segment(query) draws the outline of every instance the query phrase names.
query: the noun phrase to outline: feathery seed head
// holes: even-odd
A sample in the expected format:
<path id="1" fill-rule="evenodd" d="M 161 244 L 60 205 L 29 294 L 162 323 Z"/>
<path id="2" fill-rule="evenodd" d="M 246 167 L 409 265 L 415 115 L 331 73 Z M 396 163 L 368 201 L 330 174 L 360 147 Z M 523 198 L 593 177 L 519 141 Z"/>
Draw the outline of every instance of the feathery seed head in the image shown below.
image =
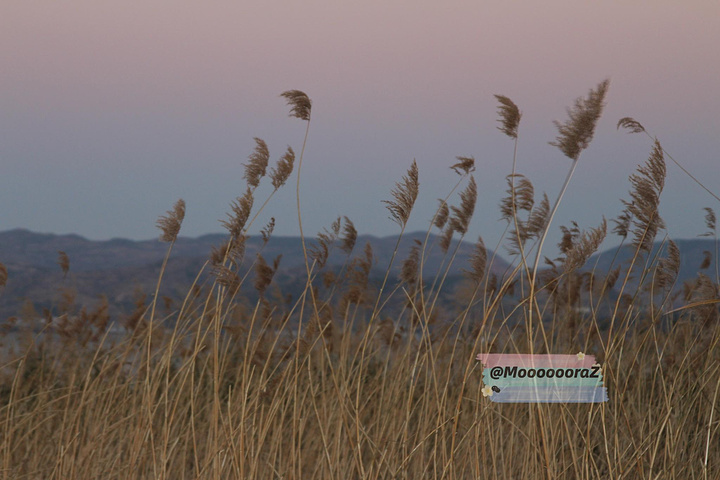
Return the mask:
<path id="1" fill-rule="evenodd" d="M 371 244 L 367 242 L 364 249 L 364 255 L 355 258 L 349 263 L 348 271 L 349 287 L 343 298 L 343 302 L 347 304 L 363 304 L 369 301 L 369 294 L 368 289 L 369 275 L 374 262 L 374 255 Z"/>
<path id="2" fill-rule="evenodd" d="M 8 277 L 8 272 L 6 267 L 4 264 L 0 263 L 0 288 L 2 288 L 6 286 Z"/>
<path id="3" fill-rule="evenodd" d="M 255 137 L 256 146 L 254 152 L 249 157 L 249 163 L 245 165 L 245 171 L 244 178 L 247 182 L 248 186 L 255 188 L 259 185 L 260 180 L 266 173 L 267 166 L 269 161 L 269 151 L 266 143 L 262 139 Z"/>
<path id="4" fill-rule="evenodd" d="M 286 153 L 278 160 L 276 167 L 272 169 L 270 176 L 274 189 L 277 190 L 284 185 L 292 173 L 295 158 L 295 154 L 292 148 L 288 146 Z"/>
<path id="5" fill-rule="evenodd" d="M 303 120 L 310 121 L 310 116 L 312 103 L 308 96 L 303 92 L 299 90 L 290 90 L 282 93 L 281 96 L 285 98 L 289 106 L 291 106 L 291 111 L 290 116 Z"/>
<path id="6" fill-rule="evenodd" d="M 604 101 L 609 85 L 609 80 L 604 80 L 595 89 L 590 91 L 587 98 L 577 98 L 573 107 L 567 110 L 569 118 L 565 123 L 554 122 L 559 134 L 555 141 L 548 143 L 559 148 L 565 155 L 573 160 L 577 160 L 581 152 L 588 147 L 593 137 L 595 128 L 604 108 Z"/>
<path id="7" fill-rule="evenodd" d="M 617 129 L 621 128 L 628 130 L 628 133 L 641 133 L 646 131 L 642 124 L 630 117 L 624 117 L 618 121 Z"/>
<path id="8" fill-rule="evenodd" d="M 712 262 L 712 253 L 709 251 L 705 250 L 704 252 L 703 250 L 703 259 L 701 264 L 699 268 L 702 270 L 709 268 Z"/>
<path id="9" fill-rule="evenodd" d="M 616 226 L 614 231 L 624 236 L 632 230 L 633 236 L 632 245 L 648 254 L 652 249 L 653 243 L 659 229 L 664 228 L 664 223 L 658 213 L 660 198 L 664 185 L 666 170 L 662 147 L 656 139 L 651 155 L 645 164 L 638 167 L 637 172 L 628 177 L 633 188 L 630 192 L 631 201 L 621 200 L 625 207 L 619 218 L 615 220 Z"/>
<path id="10" fill-rule="evenodd" d="M 316 261 L 319 268 L 323 268 L 330 254 L 331 247 L 338 238 L 340 233 L 341 225 L 341 217 L 338 217 L 331 225 L 330 230 L 323 228 L 323 231 L 318 233 L 317 238 L 317 244 L 310 249 L 309 257 Z"/>
<path id="11" fill-rule="evenodd" d="M 466 270 L 465 272 L 469 278 L 479 284 L 482 280 L 485 274 L 487 259 L 487 251 L 482 237 L 479 237 L 472 254 L 471 255 L 470 260 L 471 270 Z"/>
<path id="12" fill-rule="evenodd" d="M 558 247 L 562 255 L 566 255 L 572 250 L 577 241 L 580 237 L 581 233 L 580 229 L 578 225 L 575 221 L 571 221 L 572 226 L 570 228 L 563 226 L 559 226 L 563 234 L 561 240 L 558 244 Z"/>
<path id="13" fill-rule="evenodd" d="M 530 180 L 521 174 L 515 173 L 507 176 L 506 180 L 509 188 L 506 190 L 507 196 L 502 199 L 500 206 L 502 219 L 511 222 L 517 214 L 518 210 L 524 210 L 528 212 L 532 210 L 534 203 L 534 187 Z"/>
<path id="14" fill-rule="evenodd" d="M 495 95 L 495 98 L 499 101 L 498 112 L 500 117 L 498 121 L 501 125 L 497 128 L 511 138 L 517 139 L 519 123 L 522 115 L 516 104 L 507 97 L 502 95 Z"/>
<path id="15" fill-rule="evenodd" d="M 420 245 L 422 245 L 419 240 L 414 240 L 413 245 L 410 249 L 410 253 L 406 259 L 404 260 L 400 269 L 400 280 L 410 285 L 416 285 L 418 278 L 418 265 L 420 265 Z"/>
<path id="16" fill-rule="evenodd" d="M 275 218 L 271 216 L 271 219 L 268 223 L 261 231 L 262 238 L 263 240 L 263 244 L 267 244 L 274 230 L 275 222 Z"/>
<path id="17" fill-rule="evenodd" d="M 270 285 L 279 265 L 282 255 L 277 256 L 273 262 L 273 266 L 268 265 L 262 255 L 258 255 L 257 262 L 255 267 L 256 275 L 254 286 L 262 297 L 265 293 L 266 289 Z"/>
<path id="18" fill-rule="evenodd" d="M 704 209 L 706 212 L 705 218 L 706 228 L 709 230 L 699 236 L 714 236 L 716 233 L 716 218 L 715 213 L 713 209 L 709 207 L 705 207 Z"/>
<path id="19" fill-rule="evenodd" d="M 419 258 L 421 242 L 416 239 L 413 245 L 407 258 L 403 261 L 400 274 L 400 279 L 404 282 L 410 285 L 414 285 L 418 279 L 418 275 Z"/>
<path id="20" fill-rule="evenodd" d="M 249 187 L 243 197 L 239 197 L 231 203 L 232 214 L 228 213 L 228 220 L 220 222 L 230 233 L 232 237 L 240 237 L 251 212 L 254 200 L 252 191 Z"/>
<path id="21" fill-rule="evenodd" d="M 690 309 L 702 326 L 707 327 L 717 322 L 720 317 L 718 313 L 717 300 L 720 299 L 720 292 L 718 292 L 718 287 L 710 278 L 700 272 L 697 278 L 691 288 L 686 294 L 686 300 L 697 305 Z"/>
<path id="22" fill-rule="evenodd" d="M 218 284 L 228 288 L 231 293 L 234 293 L 238 291 L 242 284 L 242 280 L 235 271 L 225 265 L 221 264 L 215 266 L 211 272 L 212 275 L 216 277 L 216 281 Z"/>
<path id="23" fill-rule="evenodd" d="M 457 156 L 458 163 L 454 164 L 450 168 L 460 175 L 464 174 L 468 174 L 475 170 L 475 160 L 473 156 L 469 157 Z"/>
<path id="24" fill-rule="evenodd" d="M 449 209 L 448 205 L 446 201 L 442 199 L 438 199 L 440 203 L 440 207 L 438 209 L 436 213 L 435 218 L 433 223 L 437 228 L 442 229 L 447 221 L 449 214 Z"/>
<path id="25" fill-rule="evenodd" d="M 461 203 L 460 207 L 451 206 L 452 215 L 453 214 L 449 221 L 449 225 L 452 230 L 463 235 L 467 233 L 468 226 L 474 212 L 477 196 L 477 185 L 472 175 L 466 188 L 460 195 L 461 199 Z"/>
<path id="26" fill-rule="evenodd" d="M 447 253 L 448 250 L 451 244 L 454 231 L 451 225 L 447 225 L 445 229 L 440 237 L 439 241 L 439 245 L 443 253 Z"/>
<path id="27" fill-rule="evenodd" d="M 341 228 L 341 217 L 338 217 L 331 225 L 331 231 L 334 238 L 336 238 L 339 236 Z"/>
<path id="28" fill-rule="evenodd" d="M 571 247 L 567 252 L 563 264 L 563 268 L 566 274 L 583 266 L 587 261 L 591 255 L 595 253 L 606 236 L 607 228 L 607 223 L 604 216 L 601 225 L 577 236 Z"/>
<path id="29" fill-rule="evenodd" d="M 343 235 L 342 239 L 341 250 L 348 254 L 350 254 L 354 248 L 357 238 L 358 233 L 354 226 L 353 222 L 346 216 L 344 217 L 345 223 L 343 229 Z"/>
<path id="30" fill-rule="evenodd" d="M 185 213 L 185 203 L 183 199 L 179 199 L 175 204 L 172 210 L 167 212 L 167 215 L 160 217 L 156 223 L 157 227 L 162 230 L 162 235 L 160 236 L 160 240 L 166 242 L 173 242 L 177 239 Z"/>
<path id="31" fill-rule="evenodd" d="M 313 246 L 308 254 L 309 258 L 313 259 L 317 264 L 318 268 L 322 269 L 325 265 L 329 256 L 330 252 L 330 246 L 329 241 L 322 237 L 322 232 L 318 236 L 318 241 L 317 245 Z"/>
<path id="32" fill-rule="evenodd" d="M 390 218 L 404 228 L 408 220 L 418 194 L 419 188 L 418 169 L 415 159 L 407 173 L 407 176 L 403 176 L 401 182 L 395 184 L 395 188 L 390 192 L 394 200 L 383 201 L 391 214 Z"/>
<path id="33" fill-rule="evenodd" d="M 543 197 L 539 205 L 535 206 L 529 215 L 526 227 L 528 236 L 531 237 L 541 234 L 545 229 L 548 223 L 550 210 L 549 200 L 546 193 L 543 193 Z"/>
<path id="34" fill-rule="evenodd" d="M 236 237 L 232 236 L 218 247 L 212 247 L 210 259 L 213 266 L 221 265 L 227 259 L 236 265 L 239 265 L 242 261 L 245 251 L 245 237 L 242 235 Z"/>
<path id="35" fill-rule="evenodd" d="M 63 272 L 64 277 L 66 276 L 68 272 L 70 267 L 70 263 L 69 258 L 66 252 L 58 250 L 58 260 L 57 262 Z"/>

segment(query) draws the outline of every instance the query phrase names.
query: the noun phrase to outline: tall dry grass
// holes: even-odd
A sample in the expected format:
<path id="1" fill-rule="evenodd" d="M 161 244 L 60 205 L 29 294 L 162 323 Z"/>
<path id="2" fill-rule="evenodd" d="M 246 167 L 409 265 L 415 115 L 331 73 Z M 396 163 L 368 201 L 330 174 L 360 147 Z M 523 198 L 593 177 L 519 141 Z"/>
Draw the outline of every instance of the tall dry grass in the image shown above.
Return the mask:
<path id="1" fill-rule="evenodd" d="M 507 194 L 500 204 L 512 266 L 501 275 L 493 267 L 495 257 L 478 238 L 463 287 L 452 294 L 458 308 L 453 312 L 442 306 L 448 274 L 458 251 L 453 239 L 465 240 L 477 198 L 473 157 L 459 157 L 453 166 L 460 180 L 440 202 L 424 242 L 417 242 L 400 265 L 400 276 L 390 275 L 400 241 L 380 285 L 371 281 L 374 256 L 371 245 L 356 246 L 357 232 L 349 218 L 338 219 L 308 247 L 302 237 L 307 279 L 301 296 L 291 300 L 272 297 L 271 288 L 282 259 L 245 258 L 244 243 L 254 223 L 275 192 L 287 182 L 296 163 L 290 147 L 269 174 L 273 191 L 256 210 L 255 190 L 266 175 L 270 157 L 267 144 L 259 138 L 245 168 L 247 191 L 233 202 L 225 225 L 229 239 L 215 249 L 203 269 L 213 274 L 205 283 L 200 273 L 179 307 L 164 317 L 156 307 L 162 272 L 152 300 L 139 299 L 135 313 L 118 324 L 109 321 L 106 304 L 78 311 L 69 300 L 41 332 L 25 331 L 2 359 L 0 389 L 0 477 L 9 479 L 126 478 L 272 478 L 405 479 L 428 478 L 588 478 L 720 478 L 720 323 L 718 319 L 718 279 L 702 275 L 676 293 L 680 254 L 673 241 L 660 253 L 652 247 L 664 227 L 657 211 L 664 182 L 666 153 L 656 139 L 649 158 L 630 179 L 630 196 L 613 229 L 633 248 L 633 261 L 602 272 L 583 267 L 607 235 L 607 222 L 583 231 L 577 224 L 561 227 L 560 256 L 540 268 L 545 240 L 583 150 L 590 144 L 610 84 L 603 82 L 573 104 L 553 143 L 572 161 L 563 186 L 552 206 L 545 194 L 538 202 L 531 181 L 517 172 L 520 110 L 508 97 L 499 96 L 499 129 L 515 143 Z M 594 354 L 601 363 L 610 401 L 597 404 L 496 404 L 483 397 L 478 352 L 577 353 Z M 421 177 L 415 161 L 385 201 L 391 218 L 403 233 L 420 188 Z M 168 245 L 164 271 L 181 227 L 186 205 L 181 201 L 157 222 Z M 284 92 L 293 116 L 305 121 L 307 142 L 312 102 L 302 91 Z M 432 249 L 444 252 L 446 260 L 437 272 L 426 272 L 425 260 Z M 341 270 L 326 269 L 327 256 L 339 249 L 347 258 Z M 646 130 L 630 118 L 618 124 L 638 133 Z M 260 230 L 265 243 L 270 242 L 275 219 Z M 299 171 L 297 175 L 297 219 L 302 230 Z M 257 303 L 242 302 L 242 291 L 257 291 Z M 716 238 L 714 212 L 708 208 L 708 232 Z M 6 269 L 0 263 L 0 289 L 8 281 Z M 61 253 L 60 266 L 67 273 L 71 259 Z"/>

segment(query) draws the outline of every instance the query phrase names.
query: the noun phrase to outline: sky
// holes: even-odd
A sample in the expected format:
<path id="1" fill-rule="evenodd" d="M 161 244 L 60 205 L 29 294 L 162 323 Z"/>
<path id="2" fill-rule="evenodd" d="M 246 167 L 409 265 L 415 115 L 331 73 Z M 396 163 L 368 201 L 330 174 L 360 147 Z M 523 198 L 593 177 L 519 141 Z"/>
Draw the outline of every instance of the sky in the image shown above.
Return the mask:
<path id="1" fill-rule="evenodd" d="M 0 231 L 17 228 L 60 234 L 75 233 L 94 239 L 158 237 L 155 221 L 181 197 L 188 206 L 181 236 L 220 232 L 231 202 L 245 191 L 243 168 L 258 136 L 268 142 L 272 166 L 289 145 L 301 151 L 306 123 L 292 117 L 280 93 L 293 88 L 306 92 L 314 103 L 301 174 L 300 193 L 304 233 L 312 236 L 340 215 L 348 216 L 361 234 L 392 235 L 400 232 L 382 203 L 415 159 L 419 165 L 420 191 L 407 230 L 427 230 L 438 200 L 451 192 L 459 177 L 449 168 L 458 156 L 474 156 L 479 196 L 468 239 L 482 235 L 488 247 L 500 241 L 504 226 L 498 208 L 512 166 L 513 142 L 498 131 L 495 94 L 508 95 L 522 110 L 516 170 L 533 181 L 536 193 L 556 197 L 571 162 L 549 143 L 557 135 L 553 120 L 565 121 L 567 107 L 607 77 L 611 81 L 606 107 L 591 145 L 584 153 L 552 227 L 554 240 L 560 227 L 574 220 L 585 229 L 618 216 L 629 189 L 628 177 L 650 155 L 652 140 L 642 135 L 629 135 L 615 128 L 619 118 L 636 117 L 673 157 L 716 193 L 720 193 L 720 2 L 710 1 L 454 0 L 444 2 L 420 0 L 302 0 L 123 1 L 69 0 L 62 2 L 27 0 L 0 4 Z M 692 238 L 705 231 L 703 206 L 720 210 L 720 205 L 670 162 L 660 210 L 672 238 Z M 291 182 L 268 201 L 251 233 L 274 216 L 277 235 L 298 235 L 294 172 Z M 267 178 L 255 194 L 258 207 L 271 192 Z M 618 244 L 610 233 L 605 245 Z M 458 204 L 457 189 L 449 203 Z"/>

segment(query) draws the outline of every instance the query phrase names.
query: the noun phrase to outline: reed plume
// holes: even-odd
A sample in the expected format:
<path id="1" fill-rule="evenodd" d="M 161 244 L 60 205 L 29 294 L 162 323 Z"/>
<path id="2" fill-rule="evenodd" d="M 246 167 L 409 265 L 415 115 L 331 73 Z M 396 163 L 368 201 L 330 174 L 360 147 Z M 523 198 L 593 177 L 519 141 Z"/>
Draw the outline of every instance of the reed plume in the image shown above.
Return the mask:
<path id="1" fill-rule="evenodd" d="M 460 175 L 464 174 L 468 174 L 475 170 L 475 161 L 474 157 L 469 157 L 457 156 L 458 163 L 454 164 L 450 168 Z"/>
<path id="2" fill-rule="evenodd" d="M 449 224 L 445 229 L 440 237 L 439 241 L 439 245 L 443 253 L 447 253 L 451 244 L 454 231 Z"/>
<path id="3" fill-rule="evenodd" d="M 332 224 L 329 232 L 325 227 L 317 236 L 317 244 L 310 249 L 309 257 L 315 260 L 319 268 L 323 268 L 325 265 L 329 256 L 331 247 L 338 238 L 340 233 L 341 225 L 341 219 L 339 216 Z"/>
<path id="4" fill-rule="evenodd" d="M 302 168 L 304 153 L 309 133 L 312 102 L 306 94 L 299 90 L 288 90 L 280 95 L 286 99 L 291 108 L 290 116 L 298 118 L 307 122 L 305 134 L 298 161 L 296 181 L 296 205 L 300 237 L 308 280 L 309 282 L 311 278 L 311 273 L 307 248 L 303 228 L 300 197 L 300 173 Z M 313 291 L 311 288 L 311 297 L 316 308 Z"/>
<path id="5" fill-rule="evenodd" d="M 558 247 L 562 255 L 565 256 L 569 253 L 577 242 L 581 234 L 581 232 L 577 222 L 571 220 L 571 227 L 559 226 L 562 233 L 561 241 L 558 243 Z"/>
<path id="6" fill-rule="evenodd" d="M 573 107 L 567 110 L 569 119 L 564 123 L 556 121 L 554 123 L 558 130 L 558 137 L 550 144 L 557 147 L 569 158 L 573 160 L 557 198 L 547 218 L 546 226 L 539 238 L 535 259 L 530 280 L 530 304 L 534 303 L 535 286 L 538 268 L 545 240 L 552 222 L 576 169 L 581 152 L 588 147 L 594 133 L 595 127 L 604 107 L 604 99 L 609 87 L 609 80 L 604 80 L 594 90 L 590 90 L 587 98 L 580 98 L 576 99 Z M 530 308 L 527 324 L 531 328 L 533 321 L 534 308 Z"/>
<path id="7" fill-rule="evenodd" d="M 713 209 L 709 207 L 705 207 L 706 214 L 704 218 L 705 220 L 706 228 L 709 230 L 699 236 L 707 236 L 711 237 L 716 235 L 716 218 L 715 213 Z"/>
<path id="8" fill-rule="evenodd" d="M 454 231 L 459 233 L 462 235 L 466 234 L 471 219 L 473 215 L 477 199 L 477 185 L 472 175 L 466 188 L 460 194 L 461 202 L 459 207 L 451 206 L 452 215 L 449 221 L 448 227 Z"/>
<path id="9" fill-rule="evenodd" d="M 656 282 L 657 286 L 662 289 L 671 288 L 675 282 L 680 269 L 681 261 L 680 251 L 675 241 L 669 240 L 667 250 L 667 255 L 659 261 Z"/>
<path id="10" fill-rule="evenodd" d="M 487 259 L 487 251 L 482 237 L 478 237 L 478 240 L 475 245 L 472 253 L 470 257 L 470 262 L 471 270 L 463 270 L 469 278 L 478 284 L 481 282 L 485 274 Z"/>
<path id="11" fill-rule="evenodd" d="M 358 233 L 354 226 L 353 222 L 346 216 L 344 216 L 345 223 L 344 223 L 342 240 L 340 249 L 349 255 L 353 250 L 357 240 Z"/>
<path id="12" fill-rule="evenodd" d="M 220 263 L 213 268 L 212 273 L 218 284 L 227 288 L 232 295 L 239 290 L 242 284 L 242 280 L 236 272 L 224 264 Z"/>
<path id="13" fill-rule="evenodd" d="M 387 208 L 390 212 L 390 218 L 404 228 L 406 225 L 418 194 L 419 188 L 418 169 L 415 159 L 407 173 L 407 176 L 403 176 L 401 182 L 395 184 L 395 188 L 390 192 L 394 200 L 383 200 Z"/>
<path id="14" fill-rule="evenodd" d="M 364 248 L 363 255 L 355 258 L 351 261 L 348 270 L 349 286 L 343 298 L 343 303 L 348 304 L 354 304 L 358 305 L 368 303 L 370 300 L 368 289 L 369 276 L 374 262 L 374 254 L 370 242 L 367 242 Z"/>
<path id="15" fill-rule="evenodd" d="M 179 199 L 175 204 L 172 211 L 168 211 L 166 216 L 160 217 L 157 222 L 157 226 L 162 230 L 161 241 L 169 242 L 170 244 L 161 266 L 153 297 L 150 308 L 149 318 L 148 319 L 151 325 L 155 320 L 155 312 L 159 296 L 160 286 L 166 269 L 171 252 L 179 233 L 185 214 L 185 200 Z M 150 349 L 152 333 L 152 328 L 148 330 L 148 357 L 150 354 Z"/>
<path id="16" fill-rule="evenodd" d="M 703 327 L 708 327 L 712 324 L 717 322 L 720 317 L 718 310 L 717 304 L 720 299 L 720 292 L 718 292 L 718 287 L 710 278 L 700 272 L 694 283 L 690 288 L 686 290 L 685 299 L 693 305 L 690 310 L 696 317 Z"/>
<path id="17" fill-rule="evenodd" d="M 445 228 L 439 239 L 439 245 L 442 251 L 446 254 L 450 246 L 454 233 L 457 232 L 464 236 L 467 232 L 468 226 L 473 214 L 477 198 L 477 185 L 472 175 L 466 188 L 460 194 L 461 202 L 459 207 L 453 206 L 449 206 L 449 212 L 441 212 L 445 218 L 450 212 L 452 215 L 444 222 Z M 448 205 L 443 201 L 441 201 L 441 210 L 445 209 Z M 438 224 L 436 217 L 436 227 Z"/>
<path id="18" fill-rule="evenodd" d="M 420 250 L 422 244 L 419 240 L 415 239 L 408 256 L 403 262 L 401 267 L 400 276 L 401 281 L 410 285 L 415 285 L 418 280 L 418 273 Z"/>
<path id="19" fill-rule="evenodd" d="M 243 234 L 243 230 L 251 212 L 254 200 L 252 190 L 248 187 L 246 193 L 241 197 L 236 198 L 231 204 L 231 208 L 232 214 L 228 212 L 228 220 L 220 222 L 228 230 L 232 237 L 239 237 Z"/>
<path id="20" fill-rule="evenodd" d="M 634 119 L 630 117 L 624 117 L 618 121 L 617 129 L 623 128 L 629 131 L 627 133 L 641 133 L 646 132 L 645 128 L 639 122 Z"/>
<path id="21" fill-rule="evenodd" d="M 309 254 L 309 258 L 315 261 L 318 267 L 318 268 L 322 269 L 325 265 L 330 253 L 330 249 L 329 244 L 322 240 L 318 239 L 318 243 L 314 246 L 310 248 Z"/>
<path id="22" fill-rule="evenodd" d="M 520 122 L 522 114 L 516 104 L 506 96 L 500 95 L 494 95 L 500 104 L 498 107 L 499 120 L 500 126 L 496 128 L 512 139 L 517 139 L 519 122 Z"/>
<path id="23" fill-rule="evenodd" d="M 580 234 L 567 250 L 563 264 L 564 273 L 568 273 L 582 267 L 587 261 L 598 249 L 605 237 L 607 232 L 607 223 L 604 217 L 602 223 L 598 226 Z"/>
<path id="24" fill-rule="evenodd" d="M 537 236 L 543 232 L 547 226 L 550 213 L 550 208 L 549 201 L 547 194 L 543 193 L 543 197 L 539 204 L 539 205 L 534 206 L 525 225 L 525 231 L 529 239 Z"/>
<path id="25" fill-rule="evenodd" d="M 302 120 L 309 121 L 310 117 L 312 103 L 308 96 L 303 92 L 299 90 L 290 90 L 283 93 L 280 95 L 286 99 L 288 104 L 291 108 L 290 116 L 298 118 Z"/>
<path id="26" fill-rule="evenodd" d="M 249 156 L 249 162 L 243 166 L 245 166 L 244 178 L 247 182 L 248 186 L 255 188 L 259 185 L 260 179 L 265 176 L 267 167 L 269 160 L 269 151 L 266 142 L 259 138 L 255 137 L 253 138 L 256 143 L 255 151 Z"/>
<path id="27" fill-rule="evenodd" d="M 508 188 L 505 193 L 509 194 L 501 200 L 500 210 L 502 219 L 511 222 L 515 219 L 519 210 L 524 210 L 528 212 L 532 210 L 534 203 L 534 188 L 532 183 L 522 174 L 515 173 L 507 176 L 506 180 L 508 184 Z M 518 179 L 515 185 L 516 178 Z"/>
<path id="28" fill-rule="evenodd" d="M 0 263 L 0 288 L 4 288 L 6 286 L 8 278 L 8 271 L 6 266 L 2 263 Z"/>
<path id="29" fill-rule="evenodd" d="M 162 230 L 162 234 L 159 239 L 164 242 L 173 242 L 177 239 L 185 213 L 185 202 L 183 199 L 179 199 L 174 205 L 173 210 L 167 211 L 167 215 L 161 216 L 156 223 L 157 227 Z"/>
<path id="30" fill-rule="evenodd" d="M 272 217 L 271 218 L 267 225 L 262 229 L 261 230 L 261 237 L 262 235 L 263 244 L 266 245 L 271 237 L 274 230 L 275 224 L 275 219 L 276 218 Z"/>
<path id="31" fill-rule="evenodd" d="M 286 153 L 279 159 L 275 167 L 271 171 L 270 175 L 272 184 L 275 190 L 277 190 L 285 184 L 292 173 L 295 159 L 295 154 L 292 148 L 288 146 Z"/>
<path id="32" fill-rule="evenodd" d="M 581 152 L 588 147 L 593 137 L 597 122 L 601 115 L 604 107 L 604 99 L 609 87 L 609 80 L 604 80 L 595 89 L 590 91 L 587 98 L 580 98 L 576 99 L 573 107 L 567 110 L 569 119 L 564 123 L 554 122 L 559 134 L 550 144 L 557 147 L 570 159 L 577 160 Z"/>
<path id="33" fill-rule="evenodd" d="M 666 173 L 666 166 L 664 161 L 662 148 L 657 139 L 650 156 L 644 165 L 638 167 L 637 172 L 630 176 L 630 182 L 633 188 L 630 192 L 631 201 L 621 200 L 625 207 L 616 224 L 614 231 L 620 234 L 627 234 L 631 229 L 633 236 L 632 245 L 644 252 L 650 252 L 658 230 L 664 227 L 664 223 L 658 213 L 661 192 L 663 190 Z"/>
<path id="34" fill-rule="evenodd" d="M 66 277 L 70 267 L 70 261 L 68 256 L 66 252 L 58 250 L 58 258 L 57 262 L 61 269 L 63 273 L 63 276 Z"/>
<path id="35" fill-rule="evenodd" d="M 709 250 L 704 250 L 703 253 L 703 259 L 699 267 L 700 270 L 704 270 L 709 268 L 711 264 L 712 260 L 712 254 Z"/>
<path id="36" fill-rule="evenodd" d="M 506 247 L 509 253 L 515 255 L 520 253 L 526 241 L 531 238 L 539 236 L 545 229 L 549 221 L 550 207 L 547 195 L 543 192 L 543 198 L 539 205 L 535 205 L 534 188 L 530 180 L 521 174 L 514 173 L 507 176 L 506 180 L 508 185 L 507 196 L 502 199 L 500 204 L 501 218 L 507 221 L 512 227 L 509 237 L 509 243 Z M 528 212 L 527 220 L 522 220 L 518 214 L 519 209 Z"/>
<path id="37" fill-rule="evenodd" d="M 262 255 L 258 255 L 257 261 L 255 267 L 256 276 L 254 284 L 255 288 L 261 296 L 264 296 L 266 290 L 272 281 L 274 276 L 278 269 L 282 256 L 283 255 L 278 255 L 273 262 L 273 266 L 269 266 Z"/>
<path id="38" fill-rule="evenodd" d="M 448 205 L 446 201 L 442 199 L 438 199 L 440 203 L 440 205 L 435 216 L 434 222 L 434 226 L 442 230 L 446 224 L 449 214 L 449 209 Z"/>
<path id="39" fill-rule="evenodd" d="M 613 222 L 615 225 L 612 232 L 625 239 L 630 231 L 632 219 L 631 213 L 627 211 L 623 211 Z"/>
<path id="40" fill-rule="evenodd" d="M 627 129 L 631 133 L 644 133 L 654 141 L 656 140 L 639 122 L 630 117 L 625 117 L 620 119 L 617 125 L 618 129 L 622 127 Z M 668 158 L 690 178 L 699 186 L 714 198 L 720 202 L 720 197 L 703 184 L 702 182 L 691 173 L 671 155 L 665 151 L 663 152 Z"/>
<path id="41" fill-rule="evenodd" d="M 238 236 L 232 236 L 224 242 L 218 247 L 212 247 L 210 259 L 213 266 L 221 265 L 226 258 L 236 265 L 240 265 L 244 256 L 245 250 L 245 243 L 246 237 L 242 234 Z"/>

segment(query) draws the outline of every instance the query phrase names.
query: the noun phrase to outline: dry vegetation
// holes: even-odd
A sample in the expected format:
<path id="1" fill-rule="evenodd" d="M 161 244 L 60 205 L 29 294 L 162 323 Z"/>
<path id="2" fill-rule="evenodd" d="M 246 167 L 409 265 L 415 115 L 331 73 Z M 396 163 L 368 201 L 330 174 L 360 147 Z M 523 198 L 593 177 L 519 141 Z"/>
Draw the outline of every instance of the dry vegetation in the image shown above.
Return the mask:
<path id="1" fill-rule="evenodd" d="M 226 222 L 228 241 L 214 250 L 204 269 L 213 272 L 212 282 L 193 285 L 182 304 L 166 317 L 155 296 L 138 300 L 136 313 L 116 324 L 109 321 L 106 304 L 78 311 L 60 304 L 58 312 L 44 312 L 48 323 L 41 333 L 28 329 L 5 342 L 0 381 L 0 477 L 5 478 L 181 478 L 496 479 L 720 478 L 720 360 L 717 279 L 700 274 L 692 285 L 675 286 L 680 254 L 671 240 L 660 257 L 651 248 L 664 226 L 658 212 L 667 155 L 655 138 L 648 161 L 630 178 L 630 196 L 613 230 L 635 248 L 632 263 L 601 272 L 580 269 L 606 236 L 608 223 L 583 231 L 575 224 L 562 228 L 561 257 L 550 260 L 543 256 L 543 243 L 583 150 L 590 144 L 609 87 L 607 80 L 573 103 L 554 143 L 571 161 L 564 186 L 552 205 L 545 194 L 537 202 L 532 182 L 517 172 L 515 157 L 500 208 L 507 225 L 505 244 L 514 262 L 504 275 L 489 274 L 493 259 L 480 238 L 454 311 L 443 310 L 438 303 L 448 271 L 424 272 L 424 259 L 431 248 L 446 251 L 446 266 L 454 262 L 453 239 L 465 238 L 478 196 L 472 157 L 459 157 L 451 168 L 459 174 L 458 183 L 441 202 L 428 230 L 440 229 L 440 242 L 417 242 L 407 258 L 391 260 L 401 266 L 401 277 L 390 276 L 391 264 L 381 284 L 373 284 L 368 276 L 375 257 L 370 246 L 355 245 L 357 233 L 349 218 L 338 219 L 305 250 L 307 282 L 300 298 L 277 298 L 272 287 L 281 259 L 244 258 L 244 241 L 253 227 L 269 241 L 275 221 L 260 229 L 252 224 L 273 195 L 255 210 L 255 189 L 266 176 L 271 155 L 261 138 L 245 166 L 246 192 L 233 202 Z M 481 367 L 474 358 L 479 352 L 574 353 L 594 354 L 602 364 L 610 401 L 598 404 L 495 404 L 482 396 Z M 419 190 L 419 171 L 414 161 L 385 204 L 403 233 Z M 304 144 L 297 161 L 290 147 L 268 174 L 275 193 L 297 171 L 298 219 L 301 227 L 299 180 Z M 521 112 L 509 98 L 497 95 L 500 131 L 517 144 Z M 168 248 L 167 265 L 184 216 L 183 200 L 157 222 Z M 293 116 L 310 126 L 311 101 L 302 91 L 284 92 Z M 323 269 L 333 248 L 345 252 L 348 261 L 339 273 Z M 238 300 L 243 289 L 256 289 L 260 300 L 250 306 Z M 633 119 L 622 119 L 618 125 L 636 133 L 646 130 Z M 708 208 L 708 234 L 715 236 L 715 216 Z M 59 264 L 66 273 L 71 260 L 61 252 Z M 0 288 L 10 279 L 0 263 Z M 394 302 L 402 307 L 390 318 L 388 305 Z M 516 299 L 507 310 L 509 294 Z"/>

